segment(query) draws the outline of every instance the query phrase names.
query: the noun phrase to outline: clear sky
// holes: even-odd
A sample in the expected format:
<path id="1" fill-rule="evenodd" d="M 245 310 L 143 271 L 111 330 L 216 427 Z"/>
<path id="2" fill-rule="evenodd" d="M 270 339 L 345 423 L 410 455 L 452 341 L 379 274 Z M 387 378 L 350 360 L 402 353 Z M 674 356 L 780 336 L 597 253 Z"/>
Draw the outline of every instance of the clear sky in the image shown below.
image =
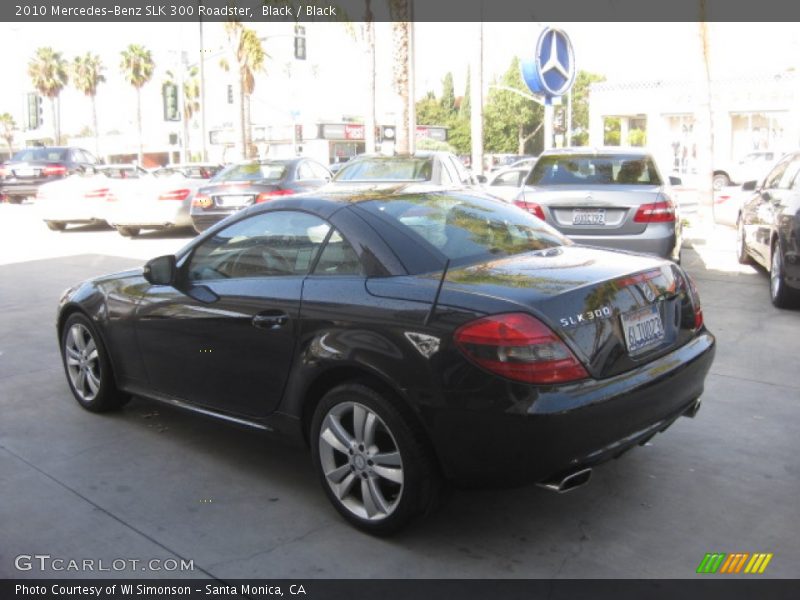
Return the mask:
<path id="1" fill-rule="evenodd" d="M 146 106 L 160 114 L 160 85 L 166 69 L 175 69 L 180 48 L 198 56 L 198 25 L 194 23 L 17 24 L 1 23 L 0 28 L 1 77 L 0 112 L 10 112 L 22 121 L 25 93 L 31 89 L 25 68 L 36 47 L 50 45 L 70 59 L 89 50 L 100 55 L 105 63 L 108 82 L 101 88 L 98 98 L 102 130 L 131 128 L 134 116 L 133 90 L 119 76 L 119 52 L 130 43 L 141 43 L 152 50 L 159 69 L 145 93 Z M 266 74 L 257 85 L 255 107 L 285 113 L 297 104 L 305 113 L 330 116 L 362 113 L 364 100 L 364 62 L 358 39 L 358 24 L 349 32 L 343 24 L 309 24 L 308 29 L 309 61 L 294 68 L 294 79 L 288 79 L 287 64 L 291 64 L 291 30 L 287 24 L 252 23 L 261 36 L 272 36 L 264 44 L 270 56 Z M 701 72 L 699 26 L 695 23 L 556 23 L 571 35 L 579 68 L 606 75 L 609 80 L 693 79 Z M 719 77 L 756 72 L 776 73 L 800 65 L 800 23 L 742 24 L 710 23 L 713 76 Z M 463 93 L 466 68 L 475 47 L 479 26 L 474 23 L 417 23 L 416 28 L 417 62 L 416 90 L 419 97 L 429 90 L 440 92 L 442 76 L 449 71 L 454 73 L 457 96 Z M 513 56 L 531 54 L 541 24 L 535 23 L 485 23 L 484 28 L 485 81 L 505 70 Z M 390 24 L 380 23 L 377 28 L 378 112 L 389 110 L 392 52 Z M 62 103 L 62 130 L 73 133 L 90 122 L 88 103 L 71 88 L 64 92 Z M 217 49 L 223 45 L 222 23 L 205 24 L 206 48 Z M 222 102 L 223 86 L 218 80 L 207 106 Z M 210 62 L 214 71 L 219 59 Z"/>

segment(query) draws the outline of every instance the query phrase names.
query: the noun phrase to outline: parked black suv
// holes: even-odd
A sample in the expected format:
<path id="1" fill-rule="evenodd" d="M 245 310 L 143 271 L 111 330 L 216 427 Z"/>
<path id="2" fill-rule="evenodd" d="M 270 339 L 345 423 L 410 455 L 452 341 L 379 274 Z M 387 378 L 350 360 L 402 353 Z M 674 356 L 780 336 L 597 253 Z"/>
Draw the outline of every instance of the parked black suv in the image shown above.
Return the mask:
<path id="1" fill-rule="evenodd" d="M 95 167 L 99 161 L 89 152 L 83 149 L 75 147 L 30 147 L 19 151 L 13 155 L 11 159 L 0 165 L 0 197 L 7 198 L 10 203 L 20 203 L 27 197 L 34 197 L 41 184 L 79 172 L 83 172 L 89 167 Z"/>

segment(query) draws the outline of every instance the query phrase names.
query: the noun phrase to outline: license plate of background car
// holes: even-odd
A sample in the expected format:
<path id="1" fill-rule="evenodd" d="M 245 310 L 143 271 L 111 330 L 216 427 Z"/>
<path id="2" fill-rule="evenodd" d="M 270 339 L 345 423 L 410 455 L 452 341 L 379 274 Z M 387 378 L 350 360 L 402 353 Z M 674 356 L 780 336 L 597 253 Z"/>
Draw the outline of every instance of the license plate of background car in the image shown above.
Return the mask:
<path id="1" fill-rule="evenodd" d="M 31 168 L 22 168 L 18 169 L 14 169 L 13 172 L 17 177 L 34 177 L 38 175 L 38 170 Z"/>
<path id="2" fill-rule="evenodd" d="M 630 355 L 638 354 L 659 344 L 666 337 L 658 305 L 655 304 L 621 315 L 621 319 L 626 345 Z"/>
<path id="3" fill-rule="evenodd" d="M 252 203 L 253 195 L 230 195 L 228 196 L 217 196 L 217 205 L 221 207 L 239 207 Z"/>
<path id="4" fill-rule="evenodd" d="M 606 214 L 604 209 L 573 209 L 572 221 L 573 225 L 598 225 L 602 226 L 605 225 L 605 218 Z"/>

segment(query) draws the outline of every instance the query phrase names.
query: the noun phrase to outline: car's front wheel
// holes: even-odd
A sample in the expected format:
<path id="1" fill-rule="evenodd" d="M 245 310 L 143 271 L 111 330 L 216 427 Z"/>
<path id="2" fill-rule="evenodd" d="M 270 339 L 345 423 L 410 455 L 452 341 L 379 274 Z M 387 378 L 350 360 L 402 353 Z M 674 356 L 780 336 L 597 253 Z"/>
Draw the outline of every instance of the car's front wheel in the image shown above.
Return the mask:
<path id="1" fill-rule="evenodd" d="M 737 238 L 736 242 L 737 246 L 737 259 L 740 264 L 747 265 L 752 264 L 752 259 L 747 251 L 744 227 L 741 215 L 737 221 Z"/>
<path id="2" fill-rule="evenodd" d="M 72 393 L 81 406 L 93 412 L 104 412 L 120 408 L 131 398 L 116 388 L 110 362 L 103 343 L 91 321 L 81 313 L 75 313 L 67 319 L 62 330 L 61 339 L 61 348 L 63 364 Z"/>
<path id="3" fill-rule="evenodd" d="M 778 308 L 787 308 L 791 307 L 796 303 L 798 296 L 797 292 L 787 287 L 785 280 L 785 275 L 782 252 L 777 241 L 772 248 L 772 253 L 770 273 L 770 294 L 773 305 Z"/>
<path id="4" fill-rule="evenodd" d="M 731 181 L 727 174 L 723 173 L 715 173 L 712 180 L 713 189 L 717 191 L 721 190 L 722 188 L 730 185 Z"/>
<path id="5" fill-rule="evenodd" d="M 311 432 L 313 459 L 326 494 L 337 510 L 352 524 L 368 533 L 386 535 L 398 530 L 415 517 L 433 509 L 439 501 L 442 483 L 436 463 L 419 426 L 388 396 L 359 382 L 335 387 L 320 401 L 313 418 Z"/>

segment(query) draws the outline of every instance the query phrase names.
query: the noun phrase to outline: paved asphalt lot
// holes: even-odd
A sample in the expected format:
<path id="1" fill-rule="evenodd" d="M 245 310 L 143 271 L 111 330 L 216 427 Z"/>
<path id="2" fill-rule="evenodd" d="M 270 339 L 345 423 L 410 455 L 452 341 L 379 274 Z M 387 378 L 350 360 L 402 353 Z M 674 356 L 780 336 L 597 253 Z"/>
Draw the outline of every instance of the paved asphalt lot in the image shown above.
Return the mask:
<path id="1" fill-rule="evenodd" d="M 193 559 L 195 570 L 182 576 L 230 578 L 449 577 L 690 578 L 706 552 L 771 552 L 775 555 L 764 576 L 800 577 L 800 474 L 798 420 L 800 409 L 800 311 L 778 311 L 769 304 L 766 274 L 735 263 L 732 232 L 718 228 L 684 254 L 684 263 L 698 280 L 707 324 L 718 337 L 718 352 L 699 415 L 693 420 L 684 418 L 649 444 L 597 469 L 590 484 L 562 497 L 532 486 L 513 490 L 455 492 L 445 510 L 388 541 L 369 537 L 344 524 L 324 497 L 306 454 L 256 434 L 136 398 L 119 414 L 97 416 L 82 410 L 72 398 L 61 367 L 53 324 L 58 293 L 81 279 L 143 263 L 143 259 L 175 250 L 189 239 L 151 233 L 130 241 L 97 226 L 63 233 L 50 232 L 36 218 L 35 205 L 0 205 L 0 572 L 0 577 L 42 577 L 39 571 L 16 572 L 13 559 L 20 554 L 44 554 L 67 559 Z M 120 573 L 83 573 L 87 576 L 166 576 L 164 572 L 129 571 Z M 50 572 L 51 576 L 79 577 L 82 573 Z"/>

